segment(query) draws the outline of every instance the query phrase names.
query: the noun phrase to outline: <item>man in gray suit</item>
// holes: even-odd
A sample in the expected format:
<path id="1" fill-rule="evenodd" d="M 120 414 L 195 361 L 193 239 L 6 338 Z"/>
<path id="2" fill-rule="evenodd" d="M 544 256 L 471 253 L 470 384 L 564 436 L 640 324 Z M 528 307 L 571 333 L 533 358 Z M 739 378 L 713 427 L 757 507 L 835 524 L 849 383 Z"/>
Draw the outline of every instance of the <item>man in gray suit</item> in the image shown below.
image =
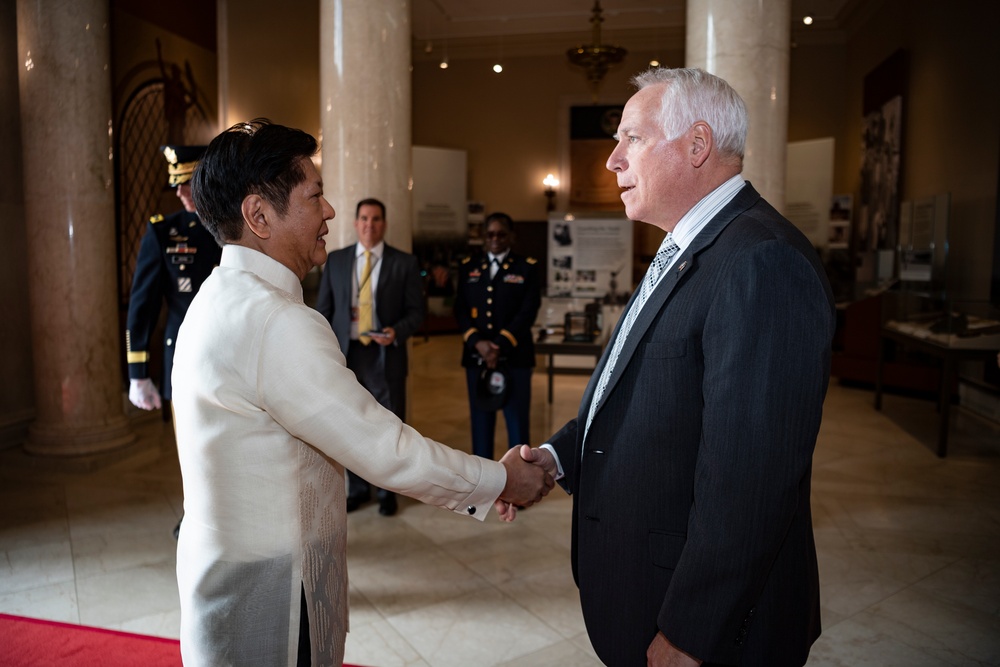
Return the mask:
<path id="1" fill-rule="evenodd" d="M 330 323 L 347 360 L 347 367 L 353 371 L 361 384 L 384 406 L 405 421 L 408 362 L 406 341 L 422 324 L 425 314 L 422 286 L 417 257 L 383 243 L 387 224 L 384 204 L 376 199 L 364 199 L 357 204 L 354 225 L 359 242 L 329 254 L 319 286 L 316 308 Z M 367 481 L 348 470 L 347 512 L 352 512 L 371 498 L 371 489 Z M 380 515 L 391 516 L 398 510 L 395 493 L 377 488 Z"/>
<path id="2" fill-rule="evenodd" d="M 591 642 L 607 665 L 728 665 L 780 667 L 803 666 L 820 629 L 818 572 L 810 509 L 811 464 L 827 385 L 835 309 L 823 268 L 808 241 L 741 177 L 747 122 L 745 103 L 725 81 L 697 69 L 655 69 L 635 77 L 638 92 L 627 102 L 607 168 L 616 173 L 628 217 L 657 226 L 668 233 L 644 280 L 636 291 L 586 389 L 578 415 L 541 447 L 522 455 L 543 463 L 574 497 L 572 565 Z"/>

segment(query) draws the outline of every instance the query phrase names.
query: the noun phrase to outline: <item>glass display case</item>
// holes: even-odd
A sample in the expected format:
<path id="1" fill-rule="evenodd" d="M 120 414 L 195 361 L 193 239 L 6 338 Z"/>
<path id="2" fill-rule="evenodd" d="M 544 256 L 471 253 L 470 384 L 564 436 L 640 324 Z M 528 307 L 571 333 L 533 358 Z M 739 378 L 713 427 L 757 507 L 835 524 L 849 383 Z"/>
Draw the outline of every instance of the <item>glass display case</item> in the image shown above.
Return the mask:
<path id="1" fill-rule="evenodd" d="M 951 299 L 945 292 L 928 292 L 897 290 L 887 290 L 883 298 L 883 327 L 887 330 L 939 345 L 963 349 L 1000 349 L 1000 309 L 986 300 L 965 300 Z"/>
<path id="2" fill-rule="evenodd" d="M 945 293 L 888 290 L 883 296 L 883 321 L 876 380 L 875 408 L 881 410 L 884 373 L 887 363 L 900 353 L 921 355 L 935 362 L 940 369 L 937 397 L 939 420 L 937 447 L 937 456 L 946 457 L 950 414 L 957 383 L 960 364 L 967 362 L 984 362 L 993 363 L 1000 348 L 1000 309 L 986 301 L 949 299 Z"/>

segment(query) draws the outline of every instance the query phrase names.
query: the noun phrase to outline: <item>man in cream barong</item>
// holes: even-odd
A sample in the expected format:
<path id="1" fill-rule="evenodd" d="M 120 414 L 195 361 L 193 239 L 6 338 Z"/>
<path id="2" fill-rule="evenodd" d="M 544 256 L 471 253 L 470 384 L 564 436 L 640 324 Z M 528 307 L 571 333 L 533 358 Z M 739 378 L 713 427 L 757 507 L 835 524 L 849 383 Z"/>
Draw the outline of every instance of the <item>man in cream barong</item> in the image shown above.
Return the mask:
<path id="1" fill-rule="evenodd" d="M 515 448 L 498 463 L 471 456 L 425 438 L 382 407 L 356 381 L 326 320 L 302 301 L 301 281 L 310 269 L 326 261 L 325 236 L 334 211 L 323 195 L 322 182 L 311 159 L 317 148 L 315 139 L 304 132 L 258 120 L 235 126 L 212 141 L 194 177 L 194 194 L 203 222 L 223 247 L 222 260 L 192 303 L 179 334 L 173 374 L 177 437 L 184 489 L 185 518 L 178 545 L 177 570 L 181 609 L 181 652 L 186 667 L 234 665 L 341 665 L 348 622 L 344 466 L 380 486 L 482 521 L 494 503 L 533 504 L 548 492 L 554 482 L 539 468 L 523 461 Z"/>

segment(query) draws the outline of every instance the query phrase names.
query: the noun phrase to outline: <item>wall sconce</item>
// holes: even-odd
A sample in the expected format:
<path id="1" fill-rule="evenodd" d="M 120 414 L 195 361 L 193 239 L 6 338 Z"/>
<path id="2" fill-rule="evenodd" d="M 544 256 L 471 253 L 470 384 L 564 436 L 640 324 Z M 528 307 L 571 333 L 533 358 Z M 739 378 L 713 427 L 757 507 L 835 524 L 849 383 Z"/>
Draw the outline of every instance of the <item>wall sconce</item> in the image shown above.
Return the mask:
<path id="1" fill-rule="evenodd" d="M 559 180 L 554 175 L 550 173 L 543 180 L 543 184 L 545 187 L 544 193 L 547 199 L 547 212 L 551 212 L 555 210 L 555 200 L 556 190 L 559 185 Z"/>

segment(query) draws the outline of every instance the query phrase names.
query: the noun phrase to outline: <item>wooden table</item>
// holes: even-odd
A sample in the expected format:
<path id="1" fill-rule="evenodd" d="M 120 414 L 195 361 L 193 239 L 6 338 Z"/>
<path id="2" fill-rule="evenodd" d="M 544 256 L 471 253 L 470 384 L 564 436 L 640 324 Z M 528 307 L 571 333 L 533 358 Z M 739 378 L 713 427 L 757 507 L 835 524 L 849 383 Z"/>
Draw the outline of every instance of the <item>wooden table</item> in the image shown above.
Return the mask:
<path id="1" fill-rule="evenodd" d="M 937 448 L 937 455 L 942 458 L 946 456 L 952 391 L 956 381 L 959 362 L 964 360 L 995 359 L 998 351 L 995 347 L 973 347 L 951 346 L 929 339 L 920 338 L 890 327 L 882 327 L 876 375 L 876 384 L 874 408 L 881 411 L 882 403 L 883 365 L 889 343 L 895 342 L 938 358 L 942 361 L 941 379 L 938 391 L 939 426 Z M 977 344 L 970 340 L 970 345 Z"/>
<path id="2" fill-rule="evenodd" d="M 589 375 L 593 374 L 593 368 L 563 367 L 554 366 L 554 355 L 590 356 L 594 358 L 595 368 L 599 361 L 604 349 L 603 343 L 595 342 L 590 343 L 584 342 L 569 342 L 558 339 L 549 339 L 535 343 L 536 354 L 547 355 L 548 393 L 548 401 L 551 405 L 553 398 L 553 379 L 555 374 L 580 375 Z"/>

